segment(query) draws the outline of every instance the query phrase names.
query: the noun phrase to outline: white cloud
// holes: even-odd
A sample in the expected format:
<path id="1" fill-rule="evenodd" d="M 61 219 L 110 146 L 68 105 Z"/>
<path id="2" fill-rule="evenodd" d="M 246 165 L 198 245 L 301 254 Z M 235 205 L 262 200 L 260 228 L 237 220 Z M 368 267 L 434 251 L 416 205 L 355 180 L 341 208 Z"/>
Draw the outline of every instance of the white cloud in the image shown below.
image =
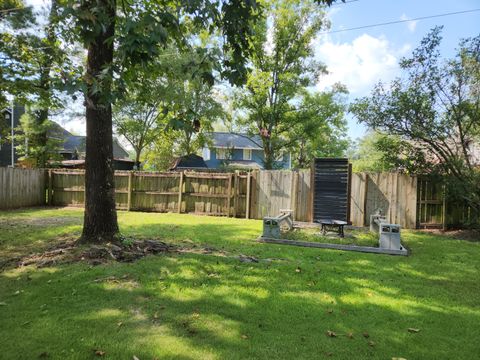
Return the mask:
<path id="1" fill-rule="evenodd" d="M 339 82 L 347 86 L 351 95 L 355 97 L 367 95 L 375 84 L 379 81 L 387 82 L 393 79 L 399 73 L 398 61 L 400 57 L 410 50 L 410 46 L 406 44 L 396 50 L 387 39 L 382 37 L 378 38 L 364 34 L 354 39 L 352 42 L 338 43 L 333 43 L 329 37 L 315 45 L 315 52 L 318 59 L 326 64 L 329 74 L 321 77 L 317 85 L 318 90 L 323 90 L 330 87 L 335 83 Z"/>
<path id="2" fill-rule="evenodd" d="M 408 28 L 410 32 L 414 33 L 418 22 L 413 20 L 411 21 L 406 22 L 407 28 Z M 407 20 L 411 19 L 405 14 L 402 14 L 401 18 L 400 16 L 400 20 Z"/>

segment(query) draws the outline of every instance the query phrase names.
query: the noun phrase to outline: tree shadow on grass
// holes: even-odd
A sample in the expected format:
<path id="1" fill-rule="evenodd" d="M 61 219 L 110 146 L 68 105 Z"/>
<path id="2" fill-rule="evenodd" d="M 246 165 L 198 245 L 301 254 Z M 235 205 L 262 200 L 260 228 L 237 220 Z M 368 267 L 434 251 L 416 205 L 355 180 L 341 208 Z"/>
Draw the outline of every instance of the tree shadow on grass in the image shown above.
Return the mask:
<path id="1" fill-rule="evenodd" d="M 143 360 L 156 357 L 164 359 L 306 359 L 330 357 L 345 359 L 405 357 L 427 359 L 450 358 L 474 358 L 480 351 L 475 336 L 480 318 L 477 281 L 479 248 L 474 245 L 460 246 L 454 242 L 443 242 L 434 246 L 415 236 L 405 238 L 416 254 L 409 258 L 290 247 L 256 243 L 252 238 L 256 231 L 246 224 L 231 222 L 227 224 L 178 224 L 177 219 L 169 223 L 127 226 L 124 231 L 130 236 L 154 237 L 174 243 L 223 248 L 231 253 L 231 257 L 194 254 L 173 254 L 148 257 L 134 263 L 113 263 L 96 267 L 79 264 L 35 270 L 31 268 L 6 271 L 0 274 L 0 301 L 7 304 L 0 307 L 2 355 L 9 359 L 32 359 L 47 351 L 51 358 L 88 359 L 95 357 L 93 349 L 105 351 L 105 358 L 131 359 L 134 355 Z M 243 263 L 234 257 L 240 253 L 259 256 L 260 263 Z M 325 336 L 327 331 L 336 332 L 336 337 Z M 408 328 L 420 329 L 419 333 L 409 333 Z"/>
<path id="2" fill-rule="evenodd" d="M 478 299 L 478 292 L 455 295 L 459 288 L 450 289 L 451 282 L 459 281 L 441 270 L 435 276 L 419 271 L 407 273 L 408 263 L 395 260 L 387 262 L 372 254 L 341 255 L 332 251 L 320 253 L 306 249 L 308 255 L 315 254 L 314 260 L 307 256 L 298 272 L 298 265 L 292 262 L 244 264 L 233 258 L 188 254 L 148 257 L 132 264 L 111 264 L 92 268 L 82 265 L 65 266 L 34 271 L 26 268 L 20 276 L 14 271 L 1 274 L 0 283 L 7 305 L 3 307 L 0 333 L 4 343 L 3 353 L 27 359 L 46 351 L 54 358 L 93 358 L 93 348 L 106 351 L 106 358 L 130 359 L 135 355 L 140 359 L 158 358 L 193 359 L 261 359 L 322 358 L 331 355 L 337 358 L 473 358 L 480 348 L 474 338 L 480 315 L 474 299 Z M 329 329 L 338 335 L 334 338 L 324 335 Z M 409 333 L 407 328 L 419 328 L 420 333 Z M 347 333 L 353 333 L 353 339 L 348 338 Z"/>

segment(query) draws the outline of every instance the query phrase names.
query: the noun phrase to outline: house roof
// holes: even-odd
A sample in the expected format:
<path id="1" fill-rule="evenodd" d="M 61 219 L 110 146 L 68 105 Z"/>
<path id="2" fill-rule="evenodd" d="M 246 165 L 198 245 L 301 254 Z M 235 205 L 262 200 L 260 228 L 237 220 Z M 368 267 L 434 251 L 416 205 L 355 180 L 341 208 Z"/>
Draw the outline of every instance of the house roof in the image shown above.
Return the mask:
<path id="1" fill-rule="evenodd" d="M 212 132 L 207 134 L 212 140 L 212 147 L 217 148 L 228 148 L 243 149 L 262 150 L 261 144 L 263 144 L 259 135 L 250 136 L 246 134 L 237 133 L 221 132 Z"/>
<path id="2" fill-rule="evenodd" d="M 201 168 L 209 168 L 202 157 L 195 154 L 191 154 L 189 155 L 188 155 L 176 158 L 172 163 L 170 167 L 170 170 L 184 169 Z"/>
<path id="3" fill-rule="evenodd" d="M 84 153 L 86 146 L 86 136 L 81 136 L 73 135 L 56 122 L 52 122 L 53 124 L 49 131 L 49 135 L 56 138 L 64 140 L 63 145 L 63 149 L 59 151 L 62 153 L 74 153 L 76 149 L 76 151 L 80 153 Z M 113 139 L 113 157 L 116 159 L 125 159 L 129 157 L 128 152 L 120 145 L 116 139 Z"/>

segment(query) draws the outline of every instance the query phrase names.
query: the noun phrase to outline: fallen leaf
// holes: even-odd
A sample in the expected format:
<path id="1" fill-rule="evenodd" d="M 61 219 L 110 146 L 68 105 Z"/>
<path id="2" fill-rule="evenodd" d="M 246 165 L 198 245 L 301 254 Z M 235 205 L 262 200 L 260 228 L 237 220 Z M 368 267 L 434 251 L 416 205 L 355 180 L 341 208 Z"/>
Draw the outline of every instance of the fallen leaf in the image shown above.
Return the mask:
<path id="1" fill-rule="evenodd" d="M 371 336 L 367 333 L 369 332 L 365 332 L 362 334 L 365 338 L 369 338 Z"/>
<path id="2" fill-rule="evenodd" d="M 242 339 L 248 339 L 248 336 L 244 334 L 241 335 Z"/>
<path id="3" fill-rule="evenodd" d="M 331 309 L 327 310 L 328 313 L 331 314 L 333 313 L 333 309 Z"/>
<path id="4" fill-rule="evenodd" d="M 294 270 L 298 273 L 302 272 L 301 271 L 301 268 L 299 267 L 298 267 Z"/>
<path id="5" fill-rule="evenodd" d="M 158 312 L 155 312 L 153 316 L 154 319 L 158 319 L 159 317 Z"/>
<path id="6" fill-rule="evenodd" d="M 118 328 L 119 327 L 123 326 L 123 321 L 122 323 L 121 321 L 117 323 Z"/>
<path id="7" fill-rule="evenodd" d="M 328 330 L 326 333 L 327 336 L 332 337 L 337 337 L 337 335 L 334 331 Z"/>
<path id="8" fill-rule="evenodd" d="M 412 333 L 416 333 L 420 332 L 420 329 L 414 328 L 408 328 L 408 332 Z"/>
<path id="9" fill-rule="evenodd" d="M 0 302 L 0 306 L 5 306 L 8 304 L 5 302 Z"/>
<path id="10" fill-rule="evenodd" d="M 346 336 L 351 339 L 353 339 L 353 337 L 354 337 L 352 332 L 349 333 L 348 332 Z"/>
<path id="11" fill-rule="evenodd" d="M 369 341 L 368 344 L 369 346 L 374 347 L 376 345 L 374 341 Z"/>
<path id="12" fill-rule="evenodd" d="M 105 351 L 99 350 L 93 350 L 95 351 L 95 355 L 98 356 L 103 356 L 107 353 Z"/>
<path id="13" fill-rule="evenodd" d="M 134 355 L 133 358 L 133 360 L 139 360 L 139 358 Z"/>
<path id="14" fill-rule="evenodd" d="M 48 352 L 42 352 L 39 356 L 39 358 L 46 358 L 50 356 Z"/>
<path id="15" fill-rule="evenodd" d="M 329 357 L 330 357 L 334 354 L 331 352 L 326 352 L 325 355 Z"/>
<path id="16" fill-rule="evenodd" d="M 393 357 L 392 360 L 407 360 L 407 359 L 400 357 L 401 358 L 397 357 Z"/>

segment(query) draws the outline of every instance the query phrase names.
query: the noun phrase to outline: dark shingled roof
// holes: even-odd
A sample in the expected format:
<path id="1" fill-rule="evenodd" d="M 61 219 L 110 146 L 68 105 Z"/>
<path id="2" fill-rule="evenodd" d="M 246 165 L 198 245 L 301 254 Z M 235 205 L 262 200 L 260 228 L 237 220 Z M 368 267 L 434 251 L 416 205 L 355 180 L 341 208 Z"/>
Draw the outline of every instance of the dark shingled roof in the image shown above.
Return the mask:
<path id="1" fill-rule="evenodd" d="M 191 154 L 189 155 L 188 155 L 176 158 L 172 163 L 170 167 L 170 170 L 184 169 L 203 168 L 209 168 L 202 157 L 195 154 Z"/>
<path id="2" fill-rule="evenodd" d="M 49 130 L 49 136 L 64 140 L 63 145 L 63 149 L 60 150 L 61 153 L 70 153 L 74 154 L 75 150 L 79 153 L 84 153 L 86 145 L 86 136 L 79 136 L 73 135 L 57 123 L 53 122 L 52 126 Z M 113 157 L 117 159 L 125 159 L 129 157 L 128 152 L 120 145 L 116 139 L 113 139 Z"/>
<path id="3" fill-rule="evenodd" d="M 250 136 L 246 134 L 235 133 L 221 132 L 212 132 L 207 134 L 212 140 L 212 147 L 244 149 L 251 149 L 262 150 L 261 144 L 263 144 L 259 135 Z"/>

